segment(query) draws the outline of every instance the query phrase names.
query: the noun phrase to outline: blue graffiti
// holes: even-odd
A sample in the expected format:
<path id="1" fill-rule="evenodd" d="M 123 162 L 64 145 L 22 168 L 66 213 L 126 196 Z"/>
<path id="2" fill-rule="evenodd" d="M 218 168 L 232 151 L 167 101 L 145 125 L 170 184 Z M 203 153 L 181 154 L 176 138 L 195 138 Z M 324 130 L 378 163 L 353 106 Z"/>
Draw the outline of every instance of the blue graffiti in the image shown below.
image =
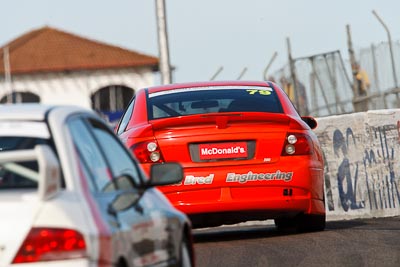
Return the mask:
<path id="1" fill-rule="evenodd" d="M 375 128 L 373 128 L 375 140 L 379 140 L 380 144 L 380 149 L 377 149 L 376 155 L 373 150 L 365 150 L 364 162 L 364 166 L 366 174 L 368 194 L 370 199 L 370 205 L 371 209 L 377 209 L 396 208 L 400 203 L 400 196 L 394 168 L 394 147 L 389 148 L 387 132 L 397 130 L 394 124 Z M 366 167 L 380 166 L 376 157 L 381 158 L 384 164 L 383 167 L 389 171 L 385 174 L 381 173 L 370 173 L 370 178 Z M 368 179 L 379 181 L 378 188 L 375 188 L 375 184 L 372 184 L 372 193 L 371 190 L 371 186 Z"/>
<path id="2" fill-rule="evenodd" d="M 345 136 L 338 128 L 333 132 L 333 148 L 335 156 L 342 159 L 337 171 L 337 179 L 340 203 L 344 211 L 365 208 L 366 200 L 371 209 L 380 209 L 395 208 L 400 206 L 400 193 L 394 169 L 394 146 L 390 147 L 387 132 L 395 129 L 395 125 L 389 125 L 381 127 L 371 128 L 373 132 L 373 141 L 377 141 L 378 148 L 374 151 L 373 149 L 366 149 L 358 158 L 359 160 L 353 158 L 349 159 L 349 153 L 352 147 L 357 148 L 357 143 L 351 128 L 347 128 Z M 365 184 L 367 200 L 357 199 L 358 182 L 364 182 L 361 180 L 360 171 L 364 171 L 365 175 Z M 371 147 L 376 147 L 373 143 Z M 363 166 L 363 170 L 358 167 Z"/>
<path id="3" fill-rule="evenodd" d="M 346 133 L 346 139 L 340 130 L 335 130 L 333 136 L 333 147 L 335 155 L 339 157 L 339 152 L 342 151 L 343 159 L 338 169 L 337 178 L 340 203 L 344 211 L 348 211 L 349 208 L 354 209 L 359 209 L 365 206 L 363 201 L 357 201 L 357 192 L 358 170 L 358 162 L 355 162 L 355 170 L 352 176 L 350 165 L 350 161 L 348 157 L 349 148 L 349 144 L 350 138 L 353 142 L 353 145 L 356 146 L 353 132 L 351 128 L 347 128 Z"/>

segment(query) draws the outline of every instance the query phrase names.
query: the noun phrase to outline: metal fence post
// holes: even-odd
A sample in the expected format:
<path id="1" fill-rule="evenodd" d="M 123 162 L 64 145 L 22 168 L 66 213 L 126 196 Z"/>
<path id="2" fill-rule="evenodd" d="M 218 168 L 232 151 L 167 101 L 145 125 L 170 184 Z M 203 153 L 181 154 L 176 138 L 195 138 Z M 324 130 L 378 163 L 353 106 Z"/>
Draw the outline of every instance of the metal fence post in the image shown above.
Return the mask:
<path id="1" fill-rule="evenodd" d="M 299 95 L 296 87 L 297 83 L 297 80 L 295 70 L 295 62 L 292 57 L 291 50 L 290 40 L 291 39 L 287 38 L 287 44 L 288 56 L 290 72 L 292 83 L 294 94 L 295 99 L 294 103 L 300 114 L 303 116 L 307 114 L 303 114 L 303 109 L 299 104 Z"/>
<path id="2" fill-rule="evenodd" d="M 355 112 L 357 112 L 366 111 L 368 104 L 367 99 L 360 100 L 359 97 L 360 97 L 359 90 L 359 86 L 357 82 L 357 75 L 358 71 L 356 66 L 358 64 L 356 60 L 351 37 L 350 25 L 346 25 L 348 43 L 348 47 L 349 57 L 351 65 L 353 80 L 352 88 L 353 90 L 353 107 Z"/>

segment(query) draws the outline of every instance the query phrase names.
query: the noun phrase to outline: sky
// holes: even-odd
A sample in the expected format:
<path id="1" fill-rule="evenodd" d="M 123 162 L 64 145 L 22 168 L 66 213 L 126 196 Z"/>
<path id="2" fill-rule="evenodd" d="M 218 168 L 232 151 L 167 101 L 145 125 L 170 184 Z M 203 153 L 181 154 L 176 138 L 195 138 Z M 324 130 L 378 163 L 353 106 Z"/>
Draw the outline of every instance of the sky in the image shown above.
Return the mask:
<path id="1" fill-rule="evenodd" d="M 293 58 L 340 50 L 344 57 L 348 58 L 346 25 L 350 25 L 354 49 L 365 48 L 388 40 L 387 32 L 371 11 L 375 10 L 389 28 L 393 41 L 400 41 L 400 0 L 204 0 L 165 0 L 170 62 L 174 67 L 173 82 L 182 82 L 210 80 L 222 66 L 222 71 L 217 75 L 216 80 L 236 80 L 241 75 L 243 80 L 263 80 L 265 69 L 276 51 L 277 55 L 270 67 L 269 74 L 282 67 L 288 60 L 287 39 L 290 41 Z M 2 2 L 0 25 L 4 25 L 0 33 L 0 46 L 27 32 L 47 25 L 88 38 L 153 56 L 159 57 L 155 0 L 14 0 Z"/>

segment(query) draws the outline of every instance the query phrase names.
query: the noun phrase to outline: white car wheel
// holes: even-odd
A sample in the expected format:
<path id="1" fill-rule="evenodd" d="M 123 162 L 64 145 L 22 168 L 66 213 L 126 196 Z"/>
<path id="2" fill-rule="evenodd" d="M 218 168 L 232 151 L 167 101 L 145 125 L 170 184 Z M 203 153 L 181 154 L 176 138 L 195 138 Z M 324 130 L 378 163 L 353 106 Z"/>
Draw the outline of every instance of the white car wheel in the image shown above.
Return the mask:
<path id="1" fill-rule="evenodd" d="M 180 267 L 190 267 L 192 266 L 191 259 L 190 250 L 189 250 L 187 242 L 185 238 L 182 241 L 181 245 L 181 249 Z"/>

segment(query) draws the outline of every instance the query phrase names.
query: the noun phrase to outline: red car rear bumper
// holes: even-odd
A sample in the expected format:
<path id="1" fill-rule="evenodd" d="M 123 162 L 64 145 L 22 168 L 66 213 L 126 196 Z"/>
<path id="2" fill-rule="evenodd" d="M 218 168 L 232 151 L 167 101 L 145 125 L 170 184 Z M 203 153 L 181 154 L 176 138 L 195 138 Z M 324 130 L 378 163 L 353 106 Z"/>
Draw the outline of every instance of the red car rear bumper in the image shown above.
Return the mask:
<path id="1" fill-rule="evenodd" d="M 181 184 L 169 186 L 158 187 L 167 197 L 174 206 L 196 220 L 200 218 L 199 226 L 211 218 L 220 219 L 223 224 L 227 221 L 237 222 L 249 220 L 270 219 L 294 216 L 302 213 L 306 214 L 325 215 L 324 194 L 324 179 L 322 166 L 310 167 L 312 163 L 310 158 L 302 157 L 281 157 L 279 163 L 226 166 L 216 164 L 212 166 L 202 167 L 198 165 L 184 168 L 184 178 Z"/>
<path id="2" fill-rule="evenodd" d="M 176 208 L 188 214 L 239 211 L 257 211 L 274 214 L 279 213 L 296 213 L 319 214 L 325 214 L 324 200 L 311 198 L 310 192 L 302 189 L 288 187 L 277 187 L 273 187 L 229 188 L 228 187 L 205 190 L 179 192 L 172 192 L 166 193 L 167 197 Z"/>

